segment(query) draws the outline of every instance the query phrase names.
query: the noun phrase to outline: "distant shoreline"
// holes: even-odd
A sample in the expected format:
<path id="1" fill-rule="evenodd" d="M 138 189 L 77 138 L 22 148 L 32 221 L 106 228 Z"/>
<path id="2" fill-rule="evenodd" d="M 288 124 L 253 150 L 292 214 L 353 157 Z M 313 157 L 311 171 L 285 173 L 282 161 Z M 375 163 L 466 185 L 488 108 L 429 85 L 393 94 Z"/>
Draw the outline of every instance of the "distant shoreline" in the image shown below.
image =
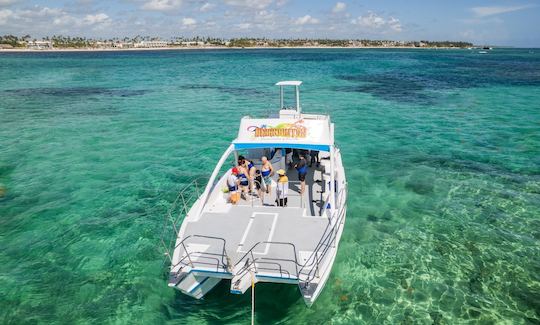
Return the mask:
<path id="1" fill-rule="evenodd" d="M 177 50 L 251 50 L 274 49 L 420 49 L 425 50 L 429 49 L 434 50 L 439 50 L 466 49 L 468 48 L 456 47 L 425 47 L 403 46 L 388 46 L 384 47 L 380 46 L 369 46 L 355 47 L 351 46 L 347 47 L 331 46 L 314 46 L 270 47 L 264 46 L 242 47 L 214 46 L 201 46 L 199 47 L 166 47 L 144 48 L 64 48 L 42 49 L 15 48 L 9 49 L 0 49 L 0 53 L 13 52 L 45 53 L 64 52 L 118 52 L 141 51 L 154 51 Z M 480 48 L 472 48 L 476 50 Z"/>

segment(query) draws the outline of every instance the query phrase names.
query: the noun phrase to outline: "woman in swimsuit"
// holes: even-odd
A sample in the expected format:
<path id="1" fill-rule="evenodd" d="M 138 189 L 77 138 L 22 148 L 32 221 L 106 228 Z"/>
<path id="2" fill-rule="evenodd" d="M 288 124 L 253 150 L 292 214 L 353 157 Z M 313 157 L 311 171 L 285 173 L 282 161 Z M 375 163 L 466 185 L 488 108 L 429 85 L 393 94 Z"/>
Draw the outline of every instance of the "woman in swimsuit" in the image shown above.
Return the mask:
<path id="1" fill-rule="evenodd" d="M 274 174 L 274 170 L 272 165 L 265 155 L 260 158 L 262 162 L 261 173 L 266 189 L 266 193 L 270 193 L 271 187 L 271 178 Z"/>
<path id="2" fill-rule="evenodd" d="M 247 172 L 246 175 L 248 177 L 249 187 L 249 192 L 253 192 L 253 181 L 255 176 L 255 172 L 256 168 L 252 162 L 246 159 L 245 158 L 244 156 L 240 155 L 238 158 L 238 164 L 246 169 Z"/>
<path id="3" fill-rule="evenodd" d="M 240 191 L 242 196 L 247 200 L 247 199 L 244 193 L 248 191 L 249 184 L 248 173 L 246 169 L 243 165 L 239 165 L 236 167 L 238 171 L 238 175 L 237 176 L 239 181 L 239 185 Z"/>

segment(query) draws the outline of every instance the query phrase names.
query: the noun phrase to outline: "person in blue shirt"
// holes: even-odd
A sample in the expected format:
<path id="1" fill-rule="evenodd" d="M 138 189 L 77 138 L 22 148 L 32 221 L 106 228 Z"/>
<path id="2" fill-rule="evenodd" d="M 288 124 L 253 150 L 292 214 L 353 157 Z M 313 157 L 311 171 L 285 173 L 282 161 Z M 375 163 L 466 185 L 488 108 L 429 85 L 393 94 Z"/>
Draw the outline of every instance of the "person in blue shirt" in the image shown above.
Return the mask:
<path id="1" fill-rule="evenodd" d="M 301 183 L 301 189 L 300 194 L 303 194 L 305 190 L 305 179 L 308 169 L 307 163 L 305 157 L 303 153 L 300 153 L 299 157 L 300 159 L 298 163 L 294 166 L 297 170 L 298 174 L 298 178 Z"/>

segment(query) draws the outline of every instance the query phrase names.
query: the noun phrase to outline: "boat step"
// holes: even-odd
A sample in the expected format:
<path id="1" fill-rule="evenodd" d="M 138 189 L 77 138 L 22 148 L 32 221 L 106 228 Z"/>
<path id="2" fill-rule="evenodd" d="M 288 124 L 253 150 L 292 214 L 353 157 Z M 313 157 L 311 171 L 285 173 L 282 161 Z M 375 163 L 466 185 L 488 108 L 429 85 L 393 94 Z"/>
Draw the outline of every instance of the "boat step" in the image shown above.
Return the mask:
<path id="1" fill-rule="evenodd" d="M 231 287 L 230 292 L 234 294 L 242 294 L 246 292 L 251 286 L 252 282 L 252 274 L 250 273 L 245 273 L 243 276 L 239 277 L 234 277 L 231 281 Z M 257 278 L 254 278 L 253 281 L 257 282 Z"/>
<path id="2" fill-rule="evenodd" d="M 201 299 L 204 295 L 216 286 L 221 280 L 221 278 L 217 278 L 201 276 L 197 276 L 192 274 L 188 274 L 183 277 L 183 279 L 174 287 L 180 290 L 185 294 L 189 295 L 197 299 Z"/>

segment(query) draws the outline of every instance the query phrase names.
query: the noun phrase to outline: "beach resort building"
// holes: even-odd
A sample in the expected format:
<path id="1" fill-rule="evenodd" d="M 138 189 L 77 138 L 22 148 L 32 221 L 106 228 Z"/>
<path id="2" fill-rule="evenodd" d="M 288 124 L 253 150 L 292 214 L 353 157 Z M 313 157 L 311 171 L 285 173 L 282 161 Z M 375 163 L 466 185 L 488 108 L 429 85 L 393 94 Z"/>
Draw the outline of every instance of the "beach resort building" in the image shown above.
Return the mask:
<path id="1" fill-rule="evenodd" d="M 156 40 L 153 40 L 149 41 L 141 41 L 137 43 L 134 44 L 134 47 L 139 48 L 155 48 L 166 47 L 168 46 L 168 42 L 166 41 Z"/>
<path id="2" fill-rule="evenodd" d="M 39 41 L 35 40 L 33 41 L 29 41 L 27 44 L 27 48 L 31 49 L 35 49 L 39 50 L 44 49 L 51 49 L 53 48 L 53 44 L 52 41 Z"/>

